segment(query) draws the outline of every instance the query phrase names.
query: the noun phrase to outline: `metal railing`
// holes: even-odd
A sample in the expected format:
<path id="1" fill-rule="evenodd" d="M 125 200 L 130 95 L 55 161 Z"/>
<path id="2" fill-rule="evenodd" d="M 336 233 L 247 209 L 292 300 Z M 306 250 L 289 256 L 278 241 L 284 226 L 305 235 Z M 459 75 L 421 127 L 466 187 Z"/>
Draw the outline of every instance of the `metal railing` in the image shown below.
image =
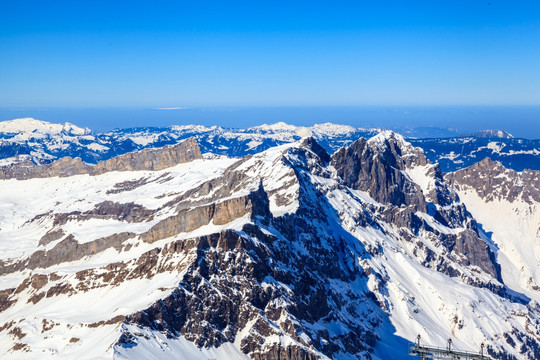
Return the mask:
<path id="1" fill-rule="evenodd" d="M 490 356 L 484 355 L 484 344 L 481 344 L 481 351 L 478 353 L 452 349 L 452 340 L 448 339 L 448 344 L 446 348 L 420 345 L 420 334 L 417 339 L 417 343 L 410 345 L 409 350 L 409 355 L 417 357 L 422 360 L 433 359 L 441 360 L 445 359 L 456 360 L 456 359 L 463 360 L 491 360 Z"/>

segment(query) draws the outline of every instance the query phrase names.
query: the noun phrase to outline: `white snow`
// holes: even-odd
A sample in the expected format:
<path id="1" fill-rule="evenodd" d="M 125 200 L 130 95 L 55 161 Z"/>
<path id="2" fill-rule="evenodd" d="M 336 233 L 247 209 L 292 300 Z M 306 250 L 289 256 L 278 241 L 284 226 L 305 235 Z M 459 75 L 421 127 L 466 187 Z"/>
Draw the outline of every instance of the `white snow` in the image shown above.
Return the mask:
<path id="1" fill-rule="evenodd" d="M 249 130 L 258 130 L 268 132 L 290 132 L 295 133 L 302 137 L 309 136 L 311 135 L 311 131 L 306 127 L 290 125 L 283 122 L 278 122 L 273 124 L 265 124 L 249 128 Z"/>
<path id="2" fill-rule="evenodd" d="M 50 178 L 22 180 L 0 180 L 0 259 L 17 258 L 33 252 L 42 236 L 53 227 L 54 214 L 90 211 L 98 204 L 104 201 L 123 203 L 133 202 L 149 209 L 157 209 L 182 192 L 192 188 L 201 183 L 218 176 L 237 159 L 221 158 L 197 160 L 160 171 L 111 172 L 96 176 L 82 175 L 60 178 L 56 177 Z M 135 224 L 112 219 L 94 219 L 87 221 L 68 221 L 65 227 L 66 233 L 73 233 L 80 242 L 85 242 L 124 231 L 142 232 L 150 228 L 156 221 L 169 215 L 167 211 L 159 213 L 157 218 L 150 222 Z M 162 177 L 171 179 L 164 182 L 150 182 L 133 190 L 107 194 L 107 191 L 116 189 L 115 185 L 123 182 L 144 179 L 157 181 Z M 29 221 L 39 215 L 45 214 L 52 211 L 52 213 L 42 217 L 39 221 Z"/>
<path id="3" fill-rule="evenodd" d="M 237 170 L 245 172 L 245 174 L 256 179 L 261 179 L 265 190 L 269 194 L 270 206 L 270 210 L 276 217 L 296 211 L 299 204 L 297 199 L 298 195 L 299 185 L 294 171 L 291 167 L 284 163 L 283 158 L 286 151 L 294 145 L 292 144 L 287 144 L 275 147 L 253 156 L 238 167 Z M 250 191 L 256 190 L 257 183 L 252 183 L 252 187 L 247 189 Z"/>
<path id="4" fill-rule="evenodd" d="M 504 143 L 494 142 L 489 142 L 487 146 L 487 148 L 493 150 L 493 152 L 499 152 L 506 146 Z"/>
<path id="5" fill-rule="evenodd" d="M 182 336 L 173 339 L 169 339 L 160 332 L 139 328 L 135 326 L 126 326 L 127 330 L 145 335 L 140 337 L 137 345 L 131 348 L 115 347 L 114 359 L 139 360 L 208 360 L 213 359 L 218 360 L 249 360 L 249 357 L 244 354 L 233 343 L 225 343 L 219 347 L 199 348 Z"/>
<path id="6" fill-rule="evenodd" d="M 461 199 L 486 232 L 491 233 L 491 240 L 498 248 L 497 254 L 501 267 L 503 280 L 515 291 L 522 292 L 540 302 L 540 293 L 531 289 L 532 285 L 540 286 L 540 208 L 538 203 L 528 204 L 521 199 L 511 202 L 498 198 L 488 202 L 479 196 L 475 190 L 462 187 L 458 192 Z"/>
<path id="7" fill-rule="evenodd" d="M 108 147 L 98 143 L 92 143 L 88 145 L 87 144 L 87 149 L 88 148 L 95 151 L 101 152 L 109 150 L 109 148 Z"/>
<path id="8" fill-rule="evenodd" d="M 60 124 L 56 124 L 42 121 L 31 118 L 21 118 L 17 119 L 0 122 L 0 132 L 7 133 L 34 133 L 34 135 L 38 134 L 53 135 L 59 134 L 63 132 L 74 135 L 85 135 L 91 132 L 88 128 L 81 128 L 69 123 Z"/>
<path id="9" fill-rule="evenodd" d="M 404 171 L 409 178 L 415 183 L 420 186 L 420 187 L 425 194 L 429 193 L 429 192 L 435 188 L 435 179 L 427 174 L 434 166 L 430 164 L 422 166 L 417 166 L 412 168 L 408 168 Z"/>
<path id="10" fill-rule="evenodd" d="M 347 125 L 342 125 L 330 123 L 323 123 L 321 124 L 316 124 L 311 127 L 311 131 L 315 134 L 320 136 L 321 135 L 333 136 L 350 134 L 357 130 L 357 129 L 351 126 Z"/>

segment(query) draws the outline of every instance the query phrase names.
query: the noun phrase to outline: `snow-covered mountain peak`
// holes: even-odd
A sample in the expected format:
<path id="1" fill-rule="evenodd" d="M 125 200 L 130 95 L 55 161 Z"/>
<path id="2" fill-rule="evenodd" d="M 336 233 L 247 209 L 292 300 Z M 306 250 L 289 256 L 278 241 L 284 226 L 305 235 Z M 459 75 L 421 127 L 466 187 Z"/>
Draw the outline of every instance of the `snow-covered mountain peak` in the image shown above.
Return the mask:
<path id="1" fill-rule="evenodd" d="M 246 130 L 251 130 L 263 132 L 286 133 L 293 133 L 301 137 L 306 137 L 312 135 L 312 131 L 307 127 L 291 125 L 284 122 L 278 122 L 273 124 L 265 124 L 249 128 Z"/>
<path id="2" fill-rule="evenodd" d="M 311 136 L 322 137 L 328 137 L 349 135 L 359 131 L 363 131 L 368 132 L 372 131 L 374 132 L 379 130 L 375 129 L 370 129 L 356 128 L 352 126 L 332 123 L 328 122 L 314 125 L 308 127 L 291 125 L 284 122 L 279 122 L 272 124 L 265 124 L 249 128 L 248 131 L 279 133 L 291 133 L 301 137 L 307 137 Z"/>
<path id="3" fill-rule="evenodd" d="M 312 131 L 318 134 L 325 135 L 329 135 L 331 136 L 348 134 L 356 131 L 356 128 L 348 125 L 344 125 L 327 122 L 328 123 L 316 124 L 312 126 Z"/>
<path id="4" fill-rule="evenodd" d="M 474 165 L 472 166 L 475 166 L 483 168 L 503 168 L 503 165 L 498 161 L 494 160 L 489 157 L 485 157 L 485 158 L 481 160 L 481 161 Z"/>
<path id="5" fill-rule="evenodd" d="M 169 128 L 173 131 L 184 132 L 190 131 L 191 132 L 199 132 L 201 133 L 213 131 L 217 130 L 222 128 L 217 126 L 213 126 L 209 127 L 201 125 L 194 125 L 190 124 L 192 125 L 174 125 Z"/>
<path id="6" fill-rule="evenodd" d="M 56 135 L 62 133 L 66 133 L 72 135 L 86 135 L 91 133 L 90 128 L 81 128 L 68 122 L 61 124 L 50 123 L 32 118 L 20 118 L 1 122 L 0 123 L 0 132 L 7 133 L 36 133 L 48 135 Z"/>
<path id="7" fill-rule="evenodd" d="M 508 139 L 512 139 L 515 137 L 514 136 L 507 132 L 502 130 L 496 130 L 491 129 L 487 130 L 482 130 L 471 135 L 478 138 L 497 138 Z"/>
<path id="8" fill-rule="evenodd" d="M 488 157 L 478 163 L 447 175 L 463 187 L 467 187 L 475 190 L 481 198 L 488 202 L 497 200 L 497 199 L 511 203 L 518 201 L 522 201 L 528 204 L 536 202 L 540 202 L 540 172 L 526 169 L 520 172 L 508 169 L 499 162 L 491 159 Z"/>
<path id="9" fill-rule="evenodd" d="M 383 130 L 378 134 L 369 139 L 367 143 L 380 146 L 385 146 L 385 142 L 392 140 L 396 142 L 401 145 L 402 144 L 407 144 L 411 145 L 409 143 L 405 141 L 404 137 L 400 134 L 394 131 L 390 130 Z"/>
<path id="10" fill-rule="evenodd" d="M 400 159 L 408 167 L 413 167 L 419 164 L 422 165 L 426 165 L 428 161 L 423 150 L 419 147 L 415 147 L 400 134 L 390 130 L 383 130 L 378 134 L 367 140 L 367 145 L 378 153 L 382 154 L 389 150 L 395 157 Z"/>
<path id="11" fill-rule="evenodd" d="M 287 131 L 296 130 L 298 126 L 291 125 L 284 122 L 276 122 L 278 123 L 269 124 L 265 124 L 257 126 L 252 127 L 252 129 L 258 129 L 266 131 Z"/>

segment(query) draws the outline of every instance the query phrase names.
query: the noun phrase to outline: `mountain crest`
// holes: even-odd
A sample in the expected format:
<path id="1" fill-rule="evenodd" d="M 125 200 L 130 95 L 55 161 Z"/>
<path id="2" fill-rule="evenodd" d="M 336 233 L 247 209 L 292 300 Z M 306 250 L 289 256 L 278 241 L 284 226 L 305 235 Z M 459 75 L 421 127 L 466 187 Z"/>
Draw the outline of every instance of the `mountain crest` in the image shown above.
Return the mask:
<path id="1" fill-rule="evenodd" d="M 503 130 L 495 130 L 492 129 L 488 130 L 482 130 L 465 136 L 470 136 L 478 138 L 491 138 L 508 139 L 512 139 L 515 137 L 514 136 L 507 132 Z"/>
<path id="2" fill-rule="evenodd" d="M 99 162 L 95 165 L 89 165 L 85 163 L 79 158 L 64 157 L 50 164 L 40 165 L 36 165 L 27 160 L 22 162 L 0 167 L 0 179 L 9 179 L 13 178 L 21 180 L 23 179 L 53 177 L 57 176 L 62 177 L 84 174 L 96 175 L 114 171 L 136 171 L 145 170 L 154 171 L 163 169 L 198 159 L 202 159 L 201 151 L 195 138 L 189 138 L 174 145 L 155 149 L 151 148 L 118 156 L 111 159 Z"/>
<path id="3" fill-rule="evenodd" d="M 20 118 L 12 120 L 0 122 L 0 133 L 36 133 L 46 135 L 56 135 L 61 134 L 78 135 L 78 136 L 91 134 L 91 130 L 87 127 L 81 128 L 68 122 L 61 124 L 52 123 L 34 119 L 35 118 Z"/>
<path id="4" fill-rule="evenodd" d="M 333 155 L 331 163 L 337 171 L 338 176 L 342 178 L 347 186 L 367 192 L 376 200 L 382 203 L 387 203 L 397 206 L 414 204 L 425 210 L 426 205 L 421 194 L 421 189 L 405 175 L 403 171 L 412 166 L 429 164 L 422 150 L 407 143 L 401 135 L 391 131 L 384 131 L 367 141 L 362 138 L 356 141 L 349 146 L 340 150 Z"/>

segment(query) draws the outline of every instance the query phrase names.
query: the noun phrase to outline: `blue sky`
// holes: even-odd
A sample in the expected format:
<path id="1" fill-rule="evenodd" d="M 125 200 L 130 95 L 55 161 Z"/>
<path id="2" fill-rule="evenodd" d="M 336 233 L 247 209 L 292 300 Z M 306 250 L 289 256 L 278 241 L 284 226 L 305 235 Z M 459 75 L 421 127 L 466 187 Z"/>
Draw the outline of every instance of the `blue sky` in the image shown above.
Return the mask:
<path id="1" fill-rule="evenodd" d="M 489 127 L 509 129 L 521 136 L 540 137 L 540 1 L 305 1 L 113 1 L 50 1 L 0 1 L 0 120 L 30 116 L 53 122 L 68 121 L 100 130 L 141 125 L 167 125 L 177 123 L 200 123 L 239 127 L 283 120 L 298 124 L 329 121 L 361 126 L 427 126 L 456 127 L 468 131 Z M 162 107 L 182 107 L 191 111 L 156 111 Z"/>
<path id="2" fill-rule="evenodd" d="M 293 2 L 266 1 L 235 2 L 188 1 L 1 1 L 0 17 L 0 107 L 87 107 L 146 106 L 150 107 L 195 106 L 443 105 L 540 105 L 540 1 L 469 1 L 355 1 Z"/>

